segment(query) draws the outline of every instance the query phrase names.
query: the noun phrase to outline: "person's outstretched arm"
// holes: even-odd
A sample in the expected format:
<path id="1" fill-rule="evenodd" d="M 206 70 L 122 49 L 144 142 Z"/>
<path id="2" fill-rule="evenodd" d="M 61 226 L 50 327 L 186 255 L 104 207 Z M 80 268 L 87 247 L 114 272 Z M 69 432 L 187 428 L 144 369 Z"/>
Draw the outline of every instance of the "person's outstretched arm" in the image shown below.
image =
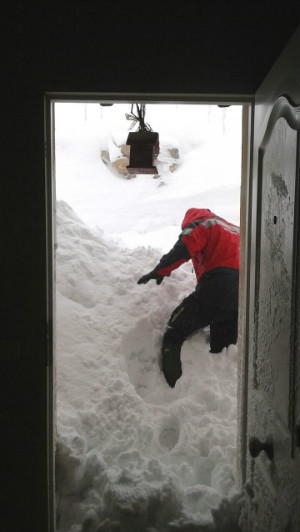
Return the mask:
<path id="1" fill-rule="evenodd" d="M 145 284 L 152 279 L 156 280 L 156 284 L 160 284 L 165 276 L 170 276 L 171 272 L 182 264 L 190 259 L 190 256 L 187 248 L 180 238 L 179 238 L 173 248 L 166 254 L 162 256 L 159 263 L 152 271 L 145 275 L 140 278 L 137 282 L 139 284 Z"/>

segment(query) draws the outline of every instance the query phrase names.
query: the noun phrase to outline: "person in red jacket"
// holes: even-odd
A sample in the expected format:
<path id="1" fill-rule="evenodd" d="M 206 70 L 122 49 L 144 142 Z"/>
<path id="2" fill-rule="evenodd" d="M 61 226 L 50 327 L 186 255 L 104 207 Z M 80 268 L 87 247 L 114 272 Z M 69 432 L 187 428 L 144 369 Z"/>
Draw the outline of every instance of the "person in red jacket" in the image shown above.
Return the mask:
<path id="1" fill-rule="evenodd" d="M 143 276 L 138 280 L 138 284 L 144 284 L 153 279 L 159 284 L 177 268 L 182 264 L 192 259 L 197 281 L 196 290 L 185 298 L 173 312 L 167 324 L 162 343 L 162 370 L 169 385 L 173 388 L 182 374 L 181 360 L 180 356 L 182 344 L 187 337 L 204 327 L 210 325 L 210 353 L 220 353 L 223 348 L 237 342 L 238 305 L 239 265 L 239 227 L 223 219 L 207 209 L 189 208 L 185 215 L 182 224 L 182 231 L 173 248 L 161 258 L 159 264 L 149 273 Z"/>

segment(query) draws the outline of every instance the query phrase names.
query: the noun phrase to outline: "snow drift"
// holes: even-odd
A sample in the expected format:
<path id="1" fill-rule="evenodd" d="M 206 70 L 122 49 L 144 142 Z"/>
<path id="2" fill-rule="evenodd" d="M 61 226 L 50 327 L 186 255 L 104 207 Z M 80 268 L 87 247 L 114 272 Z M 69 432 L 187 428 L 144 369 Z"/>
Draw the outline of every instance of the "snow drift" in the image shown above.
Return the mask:
<path id="1" fill-rule="evenodd" d="M 210 354 L 205 331 L 200 332 L 184 343 L 182 353 L 183 373 L 174 390 L 168 387 L 160 370 L 160 345 L 164 327 L 172 308 L 195 286 L 190 264 L 184 265 L 159 287 L 155 284 L 136 285 L 137 277 L 159 258 L 157 250 L 151 248 L 125 249 L 108 239 L 99 231 L 89 229 L 64 201 L 58 203 L 57 298 L 57 350 L 59 354 L 57 361 L 57 500 L 60 531 L 104 531 L 141 532 L 151 527 L 159 530 L 185 530 L 187 525 L 211 523 L 211 508 L 218 506 L 223 497 L 230 497 L 235 491 L 236 421 L 236 366 L 237 348 L 232 346 L 218 355 Z"/>
<path id="2" fill-rule="evenodd" d="M 206 142 L 198 143 L 199 129 L 189 139 L 172 131 L 167 138 L 170 146 L 179 147 L 180 165 L 174 174 L 167 173 L 156 180 L 143 176 L 127 181 L 111 175 L 100 159 L 101 149 L 114 149 L 117 142 L 107 144 L 107 133 L 99 133 L 102 118 L 95 120 L 94 110 L 90 121 L 81 112 L 77 125 L 73 104 L 72 119 L 64 120 L 60 103 L 56 114 L 57 238 L 56 269 L 56 368 L 57 421 L 56 478 L 57 526 L 59 532 L 233 532 L 238 529 L 239 495 L 236 490 L 237 346 L 231 346 L 216 356 L 209 353 L 208 330 L 201 331 L 186 341 L 182 349 L 183 375 L 174 389 L 169 388 L 160 369 L 160 347 L 165 325 L 174 307 L 195 288 L 195 279 L 191 263 L 184 264 L 159 286 L 154 283 L 137 285 L 138 278 L 155 266 L 161 255 L 171 247 L 180 231 L 180 223 L 186 209 L 192 206 L 204 206 L 235 223 L 239 224 L 240 134 L 240 114 L 232 108 L 232 115 L 236 117 L 235 128 L 224 127 L 224 110 L 212 121 Z M 217 151 L 221 158 L 216 157 L 217 138 L 221 144 Z M 199 172 L 207 178 L 199 183 Z M 169 113 L 169 120 L 178 109 Z"/>

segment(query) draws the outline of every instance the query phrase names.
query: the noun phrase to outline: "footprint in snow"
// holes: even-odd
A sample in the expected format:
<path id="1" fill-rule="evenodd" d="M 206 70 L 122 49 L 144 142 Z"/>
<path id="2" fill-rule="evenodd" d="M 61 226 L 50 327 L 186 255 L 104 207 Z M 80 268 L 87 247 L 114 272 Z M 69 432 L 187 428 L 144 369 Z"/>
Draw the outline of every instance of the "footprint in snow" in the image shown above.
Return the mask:
<path id="1" fill-rule="evenodd" d="M 159 441 L 161 446 L 171 450 L 174 448 L 178 441 L 180 433 L 180 429 L 178 420 L 174 416 L 166 419 L 162 426 L 160 430 L 159 437 Z"/>

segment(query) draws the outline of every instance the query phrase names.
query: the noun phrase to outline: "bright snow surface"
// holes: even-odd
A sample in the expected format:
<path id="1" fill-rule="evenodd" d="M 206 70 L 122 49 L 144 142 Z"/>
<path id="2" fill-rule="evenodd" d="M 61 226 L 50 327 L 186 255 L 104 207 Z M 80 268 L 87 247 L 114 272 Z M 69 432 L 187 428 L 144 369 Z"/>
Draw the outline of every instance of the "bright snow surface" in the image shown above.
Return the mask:
<path id="1" fill-rule="evenodd" d="M 101 151 L 106 150 L 112 161 L 120 155 L 119 146 L 126 142 L 129 124 L 124 115 L 130 111 L 130 104 L 103 108 L 96 104 L 56 104 L 56 226 L 57 240 L 56 263 L 56 354 L 57 410 L 56 497 L 59 532 L 165 532 L 235 531 L 240 497 L 236 492 L 237 346 L 231 346 L 216 356 L 209 353 L 208 330 L 201 331 L 186 341 L 182 349 L 183 375 L 172 390 L 166 383 L 160 368 L 160 348 L 163 331 L 172 309 L 196 287 L 191 263 L 184 264 L 158 287 L 152 280 L 146 285 L 137 285 L 137 279 L 156 265 L 161 255 L 173 246 L 180 231 L 180 222 L 189 207 L 206 207 L 239 226 L 240 165 L 241 161 L 241 107 L 235 106 L 224 109 L 212 106 L 178 105 L 147 105 L 146 120 L 160 135 L 159 178 L 141 174 L 129 180 L 111 171 L 101 158 Z M 173 173 L 168 170 L 170 147 L 179 149 L 178 167 Z"/>

